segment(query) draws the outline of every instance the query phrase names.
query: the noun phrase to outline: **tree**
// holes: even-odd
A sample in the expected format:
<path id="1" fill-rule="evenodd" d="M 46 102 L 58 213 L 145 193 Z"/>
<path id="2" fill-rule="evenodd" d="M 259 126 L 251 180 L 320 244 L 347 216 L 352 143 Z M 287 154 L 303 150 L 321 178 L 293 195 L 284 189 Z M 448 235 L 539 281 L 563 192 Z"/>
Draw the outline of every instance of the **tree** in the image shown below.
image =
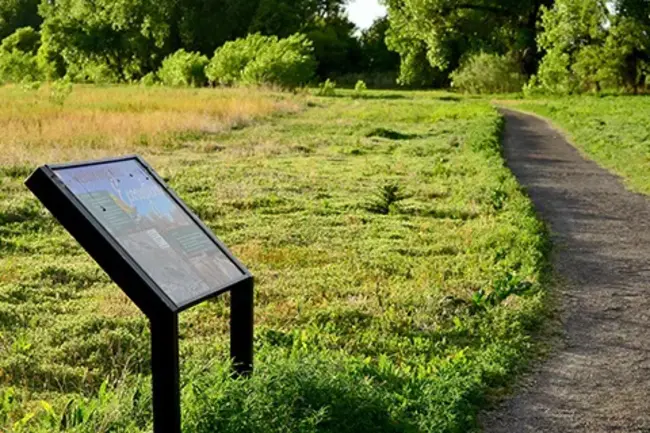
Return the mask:
<path id="1" fill-rule="evenodd" d="M 96 81 L 123 81 L 137 79 L 149 71 L 155 70 L 163 56 L 165 43 L 169 35 L 169 8 L 162 2 L 151 0 L 96 0 L 92 2 L 81 0 L 58 0 L 53 3 L 43 2 L 40 11 L 44 18 L 42 35 L 43 49 L 39 56 L 64 66 L 66 72 L 72 79 Z"/>
<path id="2" fill-rule="evenodd" d="M 647 77 L 650 58 L 650 2 L 637 0 L 622 0 L 618 2 L 609 2 L 605 0 L 558 0 L 553 8 L 544 10 L 542 21 L 543 32 L 539 36 L 539 45 L 547 51 L 539 71 L 532 84 L 548 92 L 563 93 L 586 91 L 599 91 L 603 88 L 628 88 L 636 93 Z"/>
<path id="3" fill-rule="evenodd" d="M 606 44 L 607 56 L 611 68 L 620 76 L 621 84 L 636 93 L 642 85 L 646 84 L 647 80 L 650 75 L 650 0 L 620 0 L 614 3 L 614 13 L 612 19 L 612 24 Z"/>
<path id="4" fill-rule="evenodd" d="M 363 69 L 367 72 L 392 72 L 398 70 L 400 62 L 399 54 L 393 51 L 389 50 L 386 44 L 386 35 L 389 29 L 390 25 L 387 17 L 383 17 L 376 20 L 371 27 L 364 31 L 361 36 L 361 44 L 363 52 Z"/>
<path id="5" fill-rule="evenodd" d="M 38 6 L 41 0 L 0 0 L 0 41 L 18 29 L 25 27 L 31 27 L 35 29 L 39 29 L 42 19 L 38 13 Z"/>
<path id="6" fill-rule="evenodd" d="M 389 48 L 399 52 L 402 58 L 401 81 L 408 84 L 412 79 L 421 80 L 413 70 L 414 66 L 421 72 L 429 73 L 425 67 L 416 63 L 415 59 L 425 57 L 431 67 L 442 72 L 446 75 L 460 65 L 463 59 L 482 51 L 500 54 L 511 53 L 518 58 L 524 71 L 529 74 L 535 72 L 539 58 L 536 40 L 537 22 L 542 5 L 552 5 L 553 0 L 469 0 L 460 2 L 456 0 L 387 0 L 389 15 L 391 26 L 387 40 Z"/>

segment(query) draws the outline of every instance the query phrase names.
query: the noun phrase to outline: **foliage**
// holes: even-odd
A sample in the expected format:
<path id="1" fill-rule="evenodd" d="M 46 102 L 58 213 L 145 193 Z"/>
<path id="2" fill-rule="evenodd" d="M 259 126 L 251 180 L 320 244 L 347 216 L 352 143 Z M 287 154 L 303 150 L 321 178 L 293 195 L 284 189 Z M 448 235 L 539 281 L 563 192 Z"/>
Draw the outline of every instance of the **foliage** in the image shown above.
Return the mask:
<path id="1" fill-rule="evenodd" d="M 302 85 L 306 85 L 313 77 L 316 65 L 312 54 L 313 50 L 311 41 L 304 35 L 296 34 L 283 39 L 271 37 L 268 43 L 262 46 L 256 57 L 243 69 L 241 76 L 242 82 L 247 84 L 262 85 L 272 85 L 292 89 Z"/>
<path id="2" fill-rule="evenodd" d="M 0 45 L 0 51 L 9 53 L 16 50 L 35 55 L 40 45 L 40 34 L 31 27 L 18 28 L 13 34 L 12 34 L 3 39 Z"/>
<path id="3" fill-rule="evenodd" d="M 244 38 L 226 43 L 215 51 L 214 55 L 206 69 L 206 74 L 210 82 L 223 85 L 232 85 L 241 81 L 243 72 L 247 65 L 251 63 L 261 52 L 265 46 L 273 43 L 273 38 L 256 34 L 252 34 Z"/>
<path id="4" fill-rule="evenodd" d="M 574 96 L 562 98 L 553 98 L 546 100 L 530 101 L 520 105 L 524 109 L 545 116 L 569 133 L 573 144 L 604 167 L 620 175 L 633 190 L 650 195 L 650 171 L 646 168 L 650 158 L 650 139 L 647 133 L 650 127 L 647 114 L 650 109 L 650 99 L 630 96 L 597 97 L 589 96 Z"/>
<path id="5" fill-rule="evenodd" d="M 42 36 L 44 51 L 41 55 L 43 64 L 54 62 L 53 70 L 59 73 L 62 66 L 70 78 L 79 81 L 128 81 L 140 78 L 144 74 L 154 69 L 161 59 L 170 28 L 167 22 L 168 10 L 163 3 L 151 0 L 126 1 L 100 0 L 93 2 L 82 0 L 58 0 L 54 2 L 45 2 L 41 5 L 40 12 L 44 18 Z"/>
<path id="6" fill-rule="evenodd" d="M 395 72 L 399 69 L 400 61 L 399 53 L 389 50 L 386 44 L 386 36 L 390 26 L 388 17 L 383 17 L 377 19 L 370 28 L 363 31 L 361 35 L 361 45 L 363 53 L 363 71 L 367 73 Z"/>
<path id="7" fill-rule="evenodd" d="M 317 95 L 319 96 L 328 97 L 332 97 L 336 96 L 336 82 L 333 81 L 329 79 L 327 79 L 327 80 L 319 85 Z"/>
<path id="8" fill-rule="evenodd" d="M 313 59 L 311 42 L 303 35 L 296 34 L 280 40 L 274 36 L 263 36 L 259 34 L 253 34 L 245 38 L 230 42 L 216 50 L 214 56 L 206 70 L 207 77 L 211 82 L 226 85 L 241 83 L 254 84 L 270 84 L 282 87 L 293 88 L 307 83 L 314 74 L 315 64 Z"/>
<path id="9" fill-rule="evenodd" d="M 38 13 L 38 6 L 41 0 L 0 0 L 0 40 L 10 35 L 20 28 L 29 27 L 38 29 L 42 20 Z"/>
<path id="10" fill-rule="evenodd" d="M 365 95 L 367 90 L 367 86 L 365 82 L 363 80 L 359 80 L 355 85 L 354 89 L 354 93 L 353 97 L 357 98 L 361 98 Z"/>
<path id="11" fill-rule="evenodd" d="M 514 52 L 521 63 L 521 68 L 528 74 L 535 72 L 537 61 L 537 47 L 535 38 L 537 30 L 537 19 L 541 4 L 552 4 L 553 0 L 511 0 L 498 2 L 483 0 L 459 4 L 453 0 L 436 0 L 423 2 L 419 0 L 388 0 L 390 27 L 387 39 L 389 48 L 400 53 L 402 61 L 400 81 L 405 84 L 417 84 L 428 81 L 426 66 L 442 72 L 445 76 L 460 66 L 461 60 L 481 51 L 503 53 Z"/>
<path id="12" fill-rule="evenodd" d="M 39 80 L 40 76 L 35 54 L 39 44 L 39 35 L 34 29 L 28 27 L 18 29 L 11 35 L 5 38 L 0 45 L 0 82 L 29 82 Z"/>
<path id="13" fill-rule="evenodd" d="M 159 83 L 159 79 L 157 75 L 155 73 L 151 72 L 147 74 L 140 80 L 140 84 L 144 86 L 149 87 L 155 85 Z"/>
<path id="14" fill-rule="evenodd" d="M 193 89 L 133 86 L 77 87 L 62 107 L 53 107 L 41 93 L 29 94 L 14 86 L 0 89 L 7 106 L 1 107 L 3 158 L 11 151 L 15 160 L 4 160 L 0 170 L 0 334 L 0 394 L 0 429 L 6 432 L 138 433 L 151 432 L 149 322 L 22 185 L 32 168 L 56 154 L 59 161 L 135 151 L 144 155 L 187 203 L 256 275 L 256 371 L 249 380 L 232 379 L 228 369 L 228 298 L 220 298 L 197 306 L 180 315 L 184 426 L 187 433 L 238 432 L 464 432 L 476 429 L 476 414 L 493 391 L 509 383 L 531 354 L 531 334 L 543 316 L 542 276 L 547 245 L 543 226 L 500 156 L 501 117 L 486 101 L 449 98 L 448 94 L 367 91 L 369 97 L 352 103 L 347 91 L 328 99 L 239 89 Z M 388 214 L 372 212 L 366 204 L 381 197 L 390 202 Z M 294 107 L 292 114 L 260 120 L 286 105 Z M 238 121 L 243 111 L 258 113 L 246 123 Z M 475 308 L 472 295 L 483 288 L 484 297 Z M 525 292 L 520 282 L 534 285 Z M 68 135 L 51 135 L 59 128 Z M 263 103 L 267 110 L 251 111 Z M 118 140 L 135 140 L 123 146 Z"/>
<path id="15" fill-rule="evenodd" d="M 318 61 L 316 73 L 321 78 L 330 78 L 360 71 L 362 59 L 362 49 L 359 40 L 354 34 L 356 27 L 347 17 L 341 16 L 322 18 L 317 20 L 306 29 L 305 34 L 313 42 L 314 54 Z"/>
<path id="16" fill-rule="evenodd" d="M 521 91 L 526 79 L 520 69 L 520 65 L 509 56 L 501 56 L 493 54 L 481 53 L 471 57 L 457 70 L 452 73 L 450 77 L 452 81 L 452 87 L 466 93 L 482 94 L 497 93 L 509 93 Z"/>
<path id="17" fill-rule="evenodd" d="M 199 87 L 203 86 L 207 83 L 207 79 L 205 69 L 209 61 L 207 57 L 197 53 L 190 53 L 182 49 L 164 59 L 161 67 L 156 74 L 162 83 L 169 86 L 186 86 Z"/>
<path id="18" fill-rule="evenodd" d="M 49 100 L 54 104 L 62 106 L 71 94 L 73 90 L 73 84 L 68 80 L 57 80 L 50 85 L 50 91 Z"/>
<path id="19" fill-rule="evenodd" d="M 552 9 L 544 9 L 542 20 L 543 31 L 539 36 L 539 43 L 546 51 L 538 73 L 529 84 L 529 91 L 559 94 L 627 88 L 637 92 L 644 83 L 650 61 L 650 24 L 644 24 L 643 20 L 631 16 L 636 9 L 629 8 L 630 2 L 610 2 L 616 13 L 611 13 L 608 8 L 608 3 L 603 0 L 558 0 Z"/>

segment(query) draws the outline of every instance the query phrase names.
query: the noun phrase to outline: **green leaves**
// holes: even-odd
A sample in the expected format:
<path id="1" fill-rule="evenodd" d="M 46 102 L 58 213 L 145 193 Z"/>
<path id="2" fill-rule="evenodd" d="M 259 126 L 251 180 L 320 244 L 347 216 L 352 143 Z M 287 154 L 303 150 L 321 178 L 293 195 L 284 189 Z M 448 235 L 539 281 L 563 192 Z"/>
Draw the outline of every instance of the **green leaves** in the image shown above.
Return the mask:
<path id="1" fill-rule="evenodd" d="M 314 75 L 316 65 L 312 55 L 313 50 L 311 41 L 301 34 L 296 34 L 280 40 L 274 36 L 263 36 L 259 34 L 253 34 L 245 38 L 226 43 L 223 47 L 216 50 L 214 56 L 206 70 L 207 77 L 211 82 L 226 85 L 238 84 L 273 85 L 288 88 L 294 88 L 308 83 Z"/>
<path id="2" fill-rule="evenodd" d="M 165 58 L 157 74 L 162 83 L 169 86 L 183 86 L 202 87 L 207 83 L 207 79 L 205 69 L 209 61 L 207 57 L 197 53 L 190 53 L 182 49 Z"/>

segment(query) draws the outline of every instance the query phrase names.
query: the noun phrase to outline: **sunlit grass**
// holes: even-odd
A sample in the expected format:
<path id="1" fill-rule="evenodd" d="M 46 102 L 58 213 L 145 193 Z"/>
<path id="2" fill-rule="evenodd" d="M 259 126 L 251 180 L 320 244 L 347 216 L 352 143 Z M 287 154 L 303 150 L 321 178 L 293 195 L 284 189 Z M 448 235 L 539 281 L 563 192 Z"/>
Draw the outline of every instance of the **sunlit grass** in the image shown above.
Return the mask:
<path id="1" fill-rule="evenodd" d="M 100 88 L 76 85 L 68 96 L 58 98 L 52 95 L 52 88 L 46 85 L 41 88 L 33 89 L 20 86 L 6 86 L 0 89 L 0 164 L 4 165 L 103 157 L 108 155 L 134 153 L 157 153 L 187 144 L 188 138 L 182 135 L 188 133 L 199 143 L 204 136 L 244 126 L 254 120 L 279 112 L 293 112 L 302 105 L 297 99 L 269 91 L 238 89 L 182 89 L 127 87 L 110 87 Z"/>
<path id="2" fill-rule="evenodd" d="M 256 373 L 248 380 L 233 380 L 228 371 L 228 297 L 201 304 L 180 315 L 184 425 L 186 433 L 387 432 L 467 432 L 476 427 L 476 413 L 492 390 L 508 383 L 531 356 L 531 335 L 544 313 L 545 230 L 500 155 L 501 117 L 487 102 L 425 92 L 368 92 L 367 98 L 354 100 L 341 90 L 336 98 L 280 95 L 271 92 L 119 88 L 76 88 L 61 109 L 41 102 L 44 113 L 70 110 L 70 115 L 85 111 L 119 117 L 130 124 L 150 112 L 170 113 L 187 103 L 179 115 L 190 112 L 228 119 L 207 132 L 201 121 L 147 144 L 127 144 L 142 153 L 158 172 L 255 275 Z M 149 330 L 147 320 L 21 184 L 38 161 L 65 160 L 44 142 L 38 147 L 24 148 L 25 158 L 0 169 L 0 430 L 11 432 L 142 433 L 151 431 Z M 239 96 L 272 108 L 240 126 L 231 115 Z M 77 136 L 62 149 L 73 153 L 80 144 L 79 157 L 96 156 Z M 111 154 L 123 149 L 101 133 L 99 151 Z M 28 112 L 18 88 L 4 89 Z M 86 415 L 76 425 L 60 425 L 78 411 Z M 23 431 L 13 426 L 32 415 Z M 52 413 L 42 408 L 41 400 L 51 403 Z M 34 121 L 50 116 L 32 113 Z M 231 101 L 232 111 L 219 111 Z"/>

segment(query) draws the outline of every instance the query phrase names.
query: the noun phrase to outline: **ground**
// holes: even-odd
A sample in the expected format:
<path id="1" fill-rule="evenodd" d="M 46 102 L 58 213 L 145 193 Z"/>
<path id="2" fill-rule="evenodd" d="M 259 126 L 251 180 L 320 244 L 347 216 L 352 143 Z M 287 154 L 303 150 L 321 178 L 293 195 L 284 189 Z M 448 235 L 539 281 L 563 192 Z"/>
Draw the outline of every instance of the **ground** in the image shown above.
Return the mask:
<path id="1" fill-rule="evenodd" d="M 0 171 L 0 316 L 1 428 L 8 431 L 145 432 L 150 428 L 149 333 L 146 320 L 21 184 L 37 163 L 137 152 L 143 155 L 256 276 L 256 373 L 248 380 L 231 380 L 227 357 L 227 296 L 197 307 L 181 315 L 184 427 L 186 432 L 361 431 L 464 432 L 477 428 L 476 414 L 486 401 L 506 387 L 534 354 L 531 336 L 545 315 L 546 230 L 500 156 L 501 117 L 488 102 L 432 92 L 371 92 L 355 100 L 350 92 L 331 99 L 266 91 L 75 86 L 68 95 L 66 89 L 7 87 L 0 90 L 11 103 L 0 114 L 3 165 Z"/>
<path id="2" fill-rule="evenodd" d="M 544 120 L 506 110 L 505 152 L 508 164 L 530 195 L 541 217 L 549 223 L 555 247 L 553 259 L 563 331 L 561 344 L 527 381 L 525 388 L 498 410 L 485 417 L 485 432 L 585 432 L 594 433 L 619 431 L 640 433 L 650 431 L 650 404 L 646 395 L 650 385 L 650 359 L 648 355 L 650 319 L 647 293 L 650 256 L 650 201 L 644 196 L 626 190 L 621 180 L 585 158 Z"/>

